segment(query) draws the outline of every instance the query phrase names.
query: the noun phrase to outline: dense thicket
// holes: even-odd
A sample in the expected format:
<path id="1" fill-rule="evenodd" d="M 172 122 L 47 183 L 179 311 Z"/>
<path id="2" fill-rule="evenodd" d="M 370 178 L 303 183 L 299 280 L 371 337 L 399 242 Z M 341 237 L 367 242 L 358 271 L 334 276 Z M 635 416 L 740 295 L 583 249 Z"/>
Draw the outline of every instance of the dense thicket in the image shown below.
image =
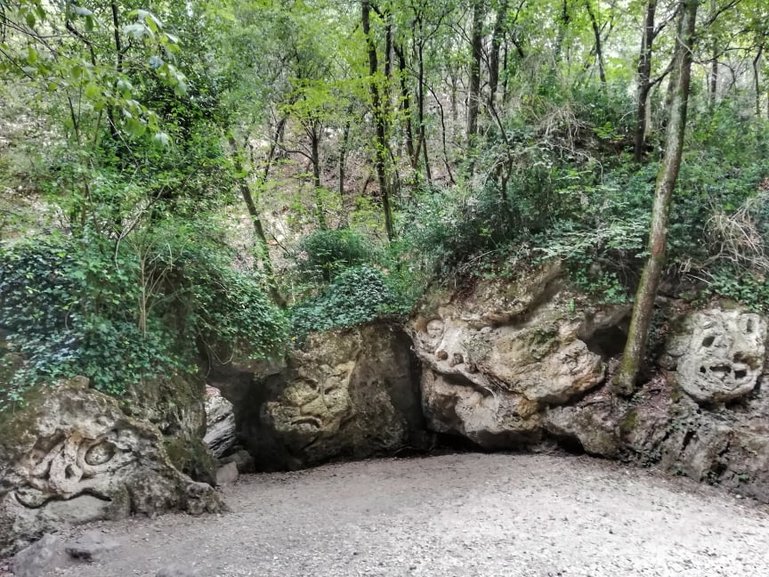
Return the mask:
<path id="1" fill-rule="evenodd" d="M 90 375 L 94 385 L 117 393 L 138 379 L 239 353 L 260 357 L 278 351 L 289 335 L 359 323 L 384 314 L 404 314 L 431 282 L 460 284 L 474 277 L 517 274 L 541 260 L 563 259 L 577 288 L 605 301 L 631 301 L 646 259 L 655 187 L 674 153 L 669 127 L 682 120 L 681 167 L 669 183 L 673 191 L 659 291 L 688 299 L 731 298 L 758 309 L 767 309 L 767 274 L 769 88 L 765 50 L 769 36 L 769 7 L 760 0 L 414 0 L 80 1 L 0 0 L 0 185 L 5 190 L 0 203 L 0 326 L 9 335 L 4 350 L 24 353 L 26 364 L 14 377 L 13 387 L 75 373 Z M 690 61 L 691 82 L 681 82 L 681 61 Z M 678 116 L 684 84 L 688 114 Z M 686 15 L 695 12 L 692 32 L 686 35 Z"/>

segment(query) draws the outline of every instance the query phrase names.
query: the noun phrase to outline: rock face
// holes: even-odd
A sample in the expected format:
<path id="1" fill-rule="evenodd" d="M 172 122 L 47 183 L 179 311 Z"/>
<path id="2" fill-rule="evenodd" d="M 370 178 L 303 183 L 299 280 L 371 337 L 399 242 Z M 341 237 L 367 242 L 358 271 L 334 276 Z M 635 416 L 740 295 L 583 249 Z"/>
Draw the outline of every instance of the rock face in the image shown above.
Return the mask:
<path id="1" fill-rule="evenodd" d="M 383 323 L 346 330 L 311 335 L 303 347 L 290 353 L 284 366 L 272 368 L 271 373 L 248 382 L 241 376 L 222 386 L 226 395 L 239 400 L 235 402 L 239 435 L 255 459 L 257 469 L 268 470 L 303 467 L 340 457 L 362 458 L 377 454 L 384 454 L 421 443 L 422 419 L 420 407 L 417 372 L 409 338 L 399 329 Z"/>
<path id="2" fill-rule="evenodd" d="M 423 366 L 421 381 L 423 407 L 428 427 L 438 433 L 461 436 L 486 449 L 516 449 L 556 444 L 594 455 L 638 463 L 723 486 L 769 503 L 769 393 L 760 385 L 766 373 L 767 322 L 763 317 L 743 310 L 717 308 L 680 314 L 672 310 L 665 313 L 673 327 L 652 377 L 632 399 L 616 398 L 606 384 L 624 345 L 628 307 L 595 307 L 585 298 L 566 289 L 557 266 L 538 271 L 519 283 L 479 283 L 468 295 L 434 294 L 411 324 L 415 350 Z"/>
<path id="3" fill-rule="evenodd" d="M 135 513 L 154 515 L 165 510 L 180 509 L 195 513 L 220 510 L 222 504 L 210 485 L 197 483 L 174 467 L 164 449 L 164 437 L 155 426 L 126 415 L 116 399 L 90 389 L 86 379 L 74 379 L 68 383 L 46 390 L 30 401 L 24 409 L 0 422 L 0 554 L 4 554 L 50 531 L 69 524 L 77 524 L 95 520 L 120 518 Z"/>
<path id="4" fill-rule="evenodd" d="M 686 318 L 683 328 L 669 343 L 665 360 L 669 367 L 675 369 L 678 384 L 687 394 L 700 403 L 722 403 L 748 396 L 755 388 L 764 367 L 767 322 L 759 315 L 738 310 L 707 310 L 694 313 Z"/>
<path id="5" fill-rule="evenodd" d="M 205 410 L 206 414 L 206 431 L 203 441 L 216 458 L 221 458 L 232 450 L 237 441 L 234 409 L 232 403 L 222 396 L 221 392 L 214 387 L 206 386 Z"/>
<path id="6" fill-rule="evenodd" d="M 569 310 L 568 303 L 557 296 L 560 291 L 558 268 L 540 271 L 523 286 L 482 284 L 467 298 L 460 300 L 443 296 L 411 324 L 415 349 L 423 365 L 422 384 L 423 407 L 430 426 L 435 432 L 461 434 L 484 448 L 519 447 L 538 442 L 546 428 L 548 409 L 575 401 L 602 383 L 606 372 L 605 360 L 588 345 L 592 337 L 605 328 L 614 328 L 627 312 L 625 307 L 590 312 L 589 317 Z"/>

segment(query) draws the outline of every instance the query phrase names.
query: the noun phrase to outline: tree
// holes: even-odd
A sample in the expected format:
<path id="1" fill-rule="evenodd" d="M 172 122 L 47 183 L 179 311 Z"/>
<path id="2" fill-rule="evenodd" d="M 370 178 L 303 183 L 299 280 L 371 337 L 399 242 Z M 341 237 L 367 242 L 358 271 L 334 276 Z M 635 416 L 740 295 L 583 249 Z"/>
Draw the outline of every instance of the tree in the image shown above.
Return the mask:
<path id="1" fill-rule="evenodd" d="M 673 192 L 675 188 L 681 164 L 686 126 L 690 87 L 692 58 L 699 0 L 681 0 L 679 29 L 674 58 L 674 85 L 672 89 L 672 99 L 666 137 L 664 158 L 657 178 L 648 245 L 649 256 L 643 269 L 637 291 L 627 341 L 619 370 L 614 379 L 614 386 L 618 392 L 627 395 L 633 392 L 640 368 L 644 360 L 648 338 L 657 291 L 664 268 L 668 225 Z"/>

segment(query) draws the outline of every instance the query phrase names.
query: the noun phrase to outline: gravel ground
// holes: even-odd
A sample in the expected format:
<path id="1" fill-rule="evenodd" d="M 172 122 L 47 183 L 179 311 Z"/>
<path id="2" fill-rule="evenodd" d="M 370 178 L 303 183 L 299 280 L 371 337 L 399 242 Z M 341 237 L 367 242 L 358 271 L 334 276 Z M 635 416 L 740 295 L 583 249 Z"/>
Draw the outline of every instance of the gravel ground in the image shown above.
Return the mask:
<path id="1" fill-rule="evenodd" d="M 136 519 L 100 525 L 101 530 L 121 545 L 102 562 L 56 570 L 57 577 L 106 577 L 155 576 L 159 569 L 175 566 L 189 571 L 178 575 L 286 577 L 434 576 L 447 577 L 635 577 L 658 576 L 695 577 L 769 577 L 769 509 L 705 487 L 583 457 L 460 454 L 405 460 L 382 460 L 330 465 L 302 472 L 248 476 L 224 492 L 232 513 L 197 518 L 172 514 L 152 520 Z"/>

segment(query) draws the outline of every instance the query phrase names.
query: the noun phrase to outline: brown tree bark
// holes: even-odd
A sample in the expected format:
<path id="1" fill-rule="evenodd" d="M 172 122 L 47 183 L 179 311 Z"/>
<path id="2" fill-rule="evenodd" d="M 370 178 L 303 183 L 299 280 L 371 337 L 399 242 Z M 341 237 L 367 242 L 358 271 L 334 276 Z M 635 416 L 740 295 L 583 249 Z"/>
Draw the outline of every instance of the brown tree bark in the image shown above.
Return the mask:
<path id="1" fill-rule="evenodd" d="M 643 270 L 637 291 L 627 340 L 619 370 L 613 381 L 614 388 L 619 394 L 628 395 L 633 394 L 641 365 L 644 359 L 654 305 L 665 262 L 667 232 L 672 196 L 680 170 L 686 124 L 691 74 L 692 52 L 698 4 L 700 0 L 681 0 L 679 34 L 677 38 L 674 59 L 675 80 L 666 137 L 664 159 L 657 178 L 648 246 L 649 256 Z"/>
<path id="2" fill-rule="evenodd" d="M 604 58 L 602 45 L 601 30 L 592 7 L 591 0 L 585 0 L 585 4 L 590 21 L 594 36 L 595 48 L 595 52 L 599 69 L 599 77 L 602 85 L 606 85 L 605 63 Z"/>

